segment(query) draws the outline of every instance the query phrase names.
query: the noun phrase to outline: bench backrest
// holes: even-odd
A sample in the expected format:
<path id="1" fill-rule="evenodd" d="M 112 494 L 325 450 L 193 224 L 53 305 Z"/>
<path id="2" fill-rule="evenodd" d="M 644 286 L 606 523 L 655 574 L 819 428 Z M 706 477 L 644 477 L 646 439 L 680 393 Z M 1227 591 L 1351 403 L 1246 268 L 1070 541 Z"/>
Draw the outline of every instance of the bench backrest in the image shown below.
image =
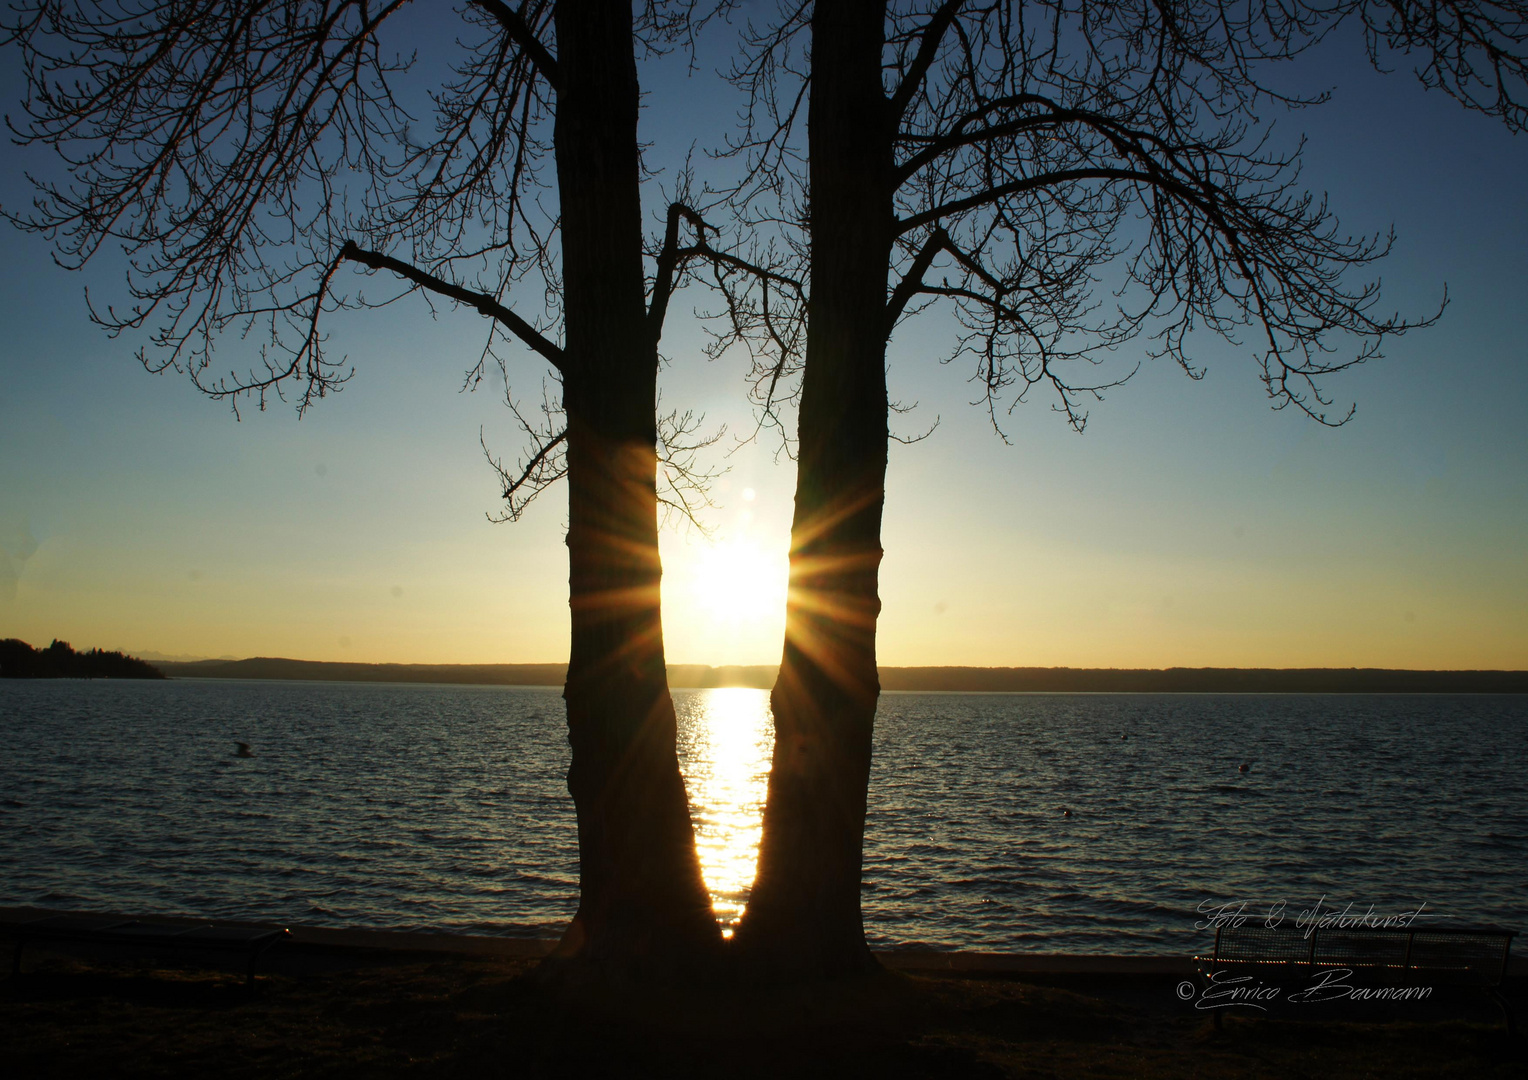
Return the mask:
<path id="1" fill-rule="evenodd" d="M 1250 923 L 1217 928 L 1214 961 L 1261 963 L 1302 963 L 1326 966 L 1381 967 L 1450 975 L 1464 981 L 1500 984 L 1506 973 L 1514 931 L 1486 927 L 1409 929 L 1302 927 L 1287 924 L 1271 927 Z"/>

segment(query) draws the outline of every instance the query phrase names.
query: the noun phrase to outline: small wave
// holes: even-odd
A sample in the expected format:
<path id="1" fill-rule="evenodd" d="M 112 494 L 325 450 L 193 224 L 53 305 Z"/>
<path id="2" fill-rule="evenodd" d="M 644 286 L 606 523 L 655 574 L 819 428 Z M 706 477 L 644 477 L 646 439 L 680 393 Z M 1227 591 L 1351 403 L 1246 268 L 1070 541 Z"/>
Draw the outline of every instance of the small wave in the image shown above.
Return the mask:
<path id="1" fill-rule="evenodd" d="M 878 720 L 865 840 L 864 924 L 874 940 L 934 947 L 1155 951 L 1184 940 L 1202 897 L 1311 900 L 1322 892 L 1369 901 L 1410 891 L 1463 920 L 1507 921 L 1516 895 L 1511 856 L 1528 846 L 1514 766 L 1528 753 L 1528 711 L 1514 701 L 1462 709 L 1449 699 L 1390 699 L 1378 710 L 1358 699 L 1029 697 L 888 695 Z M 1 808 L 49 811 L 0 819 L 18 841 L 0 852 L 0 903 L 31 903 L 46 888 L 52 904 L 116 910 L 187 910 L 229 918 L 302 917 L 335 925 L 465 927 L 535 937 L 559 931 L 578 899 L 576 821 L 562 783 L 568 765 L 564 725 L 541 722 L 556 696 L 477 690 L 369 687 L 360 706 L 352 690 L 268 684 L 170 685 L 146 688 L 141 715 L 126 706 L 52 719 L 40 710 L 11 722 L 0 775 Z M 293 770 L 279 775 L 179 755 L 212 715 L 245 717 L 253 744 L 289 747 Z M 1471 792 L 1447 806 L 1431 794 L 1449 787 L 1449 761 L 1469 769 Z M 692 739 L 679 753 L 692 781 L 712 767 L 694 758 L 706 742 Z M 110 687 L 81 685 L 69 700 L 95 700 Z M 59 747 L 111 745 L 109 760 Z M 1408 846 L 1403 822 L 1426 824 Z M 1392 860 L 1370 850 L 1388 834 Z M 1237 778 L 1235 764 L 1255 759 L 1253 773 Z"/>

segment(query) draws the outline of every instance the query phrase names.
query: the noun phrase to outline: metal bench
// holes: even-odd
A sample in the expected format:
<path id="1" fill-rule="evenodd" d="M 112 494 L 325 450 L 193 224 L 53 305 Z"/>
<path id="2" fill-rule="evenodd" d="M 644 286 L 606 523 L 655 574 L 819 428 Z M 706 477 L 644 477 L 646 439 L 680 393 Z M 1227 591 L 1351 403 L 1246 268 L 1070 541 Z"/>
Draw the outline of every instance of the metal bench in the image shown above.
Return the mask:
<path id="1" fill-rule="evenodd" d="M 7 930 L 16 938 L 12 975 L 20 975 L 23 950 L 30 944 L 57 944 L 123 947 L 159 953 L 244 954 L 246 985 L 253 985 L 256 963 L 267 950 L 291 936 L 287 929 L 204 923 L 175 923 L 88 917 L 73 915 L 55 915 L 10 925 Z"/>
<path id="2" fill-rule="evenodd" d="M 1218 926 L 1212 955 L 1194 957 L 1197 975 L 1206 993 L 1214 986 L 1231 986 L 1229 980 L 1216 981 L 1216 974 L 1231 973 L 1233 979 L 1246 976 L 1318 979 L 1323 972 L 1345 971 L 1366 976 L 1389 975 L 1403 982 L 1479 987 L 1488 991 L 1501 1009 L 1509 1032 L 1516 1033 L 1512 1009 L 1499 990 L 1507 975 L 1513 931 L 1490 927 L 1403 929 L 1272 926 L 1250 923 L 1239 926 Z M 1214 1008 L 1215 1027 L 1222 1027 L 1223 1006 Z"/>

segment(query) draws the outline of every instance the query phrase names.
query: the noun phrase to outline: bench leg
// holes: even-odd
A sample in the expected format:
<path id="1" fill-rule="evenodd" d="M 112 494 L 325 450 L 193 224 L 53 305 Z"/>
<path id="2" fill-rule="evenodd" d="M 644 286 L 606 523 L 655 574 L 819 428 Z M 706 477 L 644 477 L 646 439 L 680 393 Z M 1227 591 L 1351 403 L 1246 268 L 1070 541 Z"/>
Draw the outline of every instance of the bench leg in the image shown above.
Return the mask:
<path id="1" fill-rule="evenodd" d="M 1491 988 L 1490 992 L 1497 1005 L 1501 1009 L 1508 1034 L 1512 1036 L 1516 1036 L 1515 1016 L 1510 1003 L 1498 988 Z"/>
<path id="2" fill-rule="evenodd" d="M 270 942 L 256 947 L 251 950 L 248 959 L 246 971 L 246 988 L 253 989 L 255 981 L 255 967 L 257 963 L 269 948 Z"/>

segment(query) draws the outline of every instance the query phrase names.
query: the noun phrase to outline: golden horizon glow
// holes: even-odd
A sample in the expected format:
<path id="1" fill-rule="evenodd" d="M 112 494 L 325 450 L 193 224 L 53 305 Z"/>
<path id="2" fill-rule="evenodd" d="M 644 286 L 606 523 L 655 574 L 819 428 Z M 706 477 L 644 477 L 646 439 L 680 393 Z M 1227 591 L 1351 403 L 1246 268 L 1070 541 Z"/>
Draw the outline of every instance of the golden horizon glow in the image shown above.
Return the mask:
<path id="1" fill-rule="evenodd" d="M 1510 519 L 1482 518 L 1465 495 L 1434 498 L 1429 516 L 1405 520 L 1393 506 L 1333 505 L 1334 491 L 1320 488 L 1321 461 L 1303 472 L 1248 484 L 1251 496 L 1282 509 L 1191 510 L 1169 485 L 1145 497 L 1114 489 L 1076 503 L 1041 500 L 1033 515 L 1023 499 L 961 502 L 963 489 L 914 477 L 888 497 L 876 648 L 884 666 L 1056 667 L 1357 667 L 1520 670 L 1528 667 L 1528 569 Z M 566 663 L 569 635 L 567 554 L 557 514 L 544 512 L 509 528 L 433 533 L 429 521 L 465 519 L 481 510 L 481 494 L 464 483 L 455 502 L 422 514 L 407 490 L 361 531 L 327 490 L 348 475 L 337 465 L 312 481 L 315 516 L 269 514 L 261 497 L 211 508 L 223 516 L 149 515 L 134 505 L 71 521 L 0 506 L 0 634 L 45 647 L 50 640 L 163 657 L 276 657 L 329 662 L 472 664 Z M 730 491 L 712 540 L 683 527 L 660 534 L 664 646 L 670 664 L 771 665 L 779 662 L 784 635 L 791 490 L 784 471 Z M 1277 492 L 1302 485 L 1328 501 L 1296 512 Z M 311 540 L 312 558 L 285 557 L 298 533 Z M 1004 490 L 996 479 L 978 477 L 972 488 L 989 493 Z M 1086 540 L 1068 533 L 1078 516 L 1091 523 Z M 1321 537 L 1320 557 L 1299 554 L 1312 535 Z M 348 478 L 365 494 L 361 473 Z"/>
<path id="2" fill-rule="evenodd" d="M 674 695 L 679 724 L 678 748 L 703 876 L 724 936 L 730 938 L 744 911 L 755 877 L 773 742 L 773 726 L 767 690 L 727 687 Z"/>

